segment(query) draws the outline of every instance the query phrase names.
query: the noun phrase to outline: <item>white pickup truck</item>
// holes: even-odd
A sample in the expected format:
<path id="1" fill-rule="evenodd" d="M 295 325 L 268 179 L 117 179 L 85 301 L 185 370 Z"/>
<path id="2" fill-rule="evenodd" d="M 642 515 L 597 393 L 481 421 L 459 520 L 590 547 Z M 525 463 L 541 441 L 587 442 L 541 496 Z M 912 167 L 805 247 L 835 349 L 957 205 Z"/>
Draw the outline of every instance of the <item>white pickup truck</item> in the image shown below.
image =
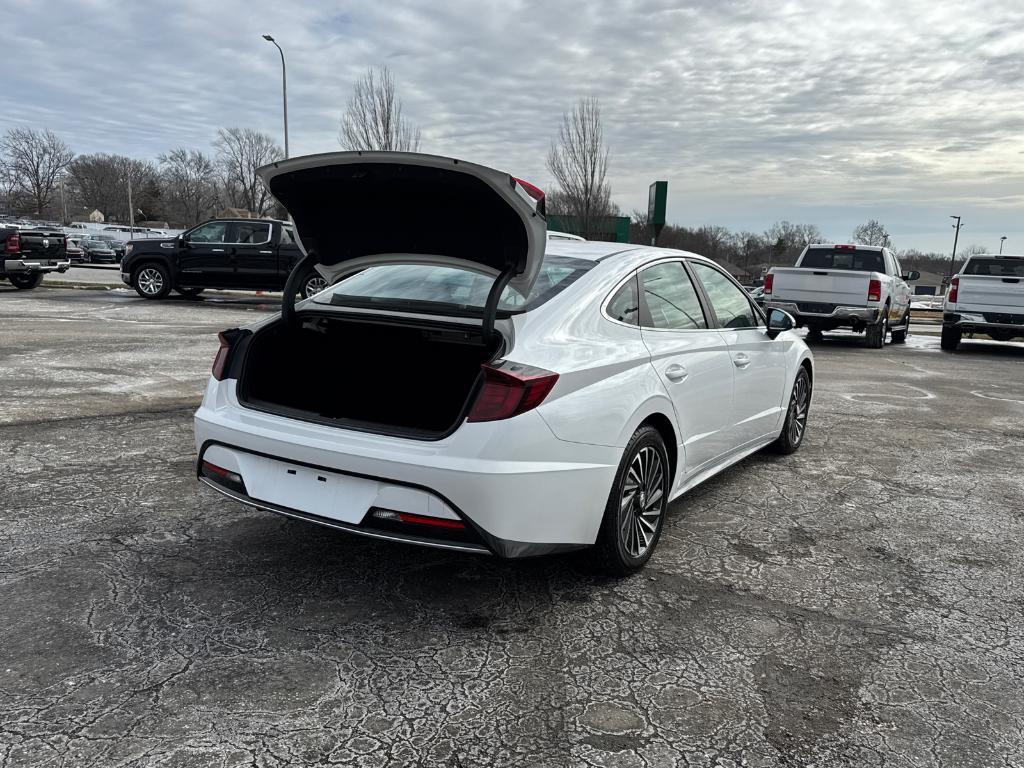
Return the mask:
<path id="1" fill-rule="evenodd" d="M 765 309 L 778 308 L 792 315 L 799 326 L 807 326 L 811 337 L 842 327 L 865 333 L 868 347 L 882 348 L 890 329 L 893 343 L 903 343 L 909 331 L 911 292 L 907 282 L 919 278 L 918 272 L 903 273 L 897 260 L 888 248 L 848 244 L 811 244 L 806 247 L 792 268 L 771 267 L 764 280 Z"/>
<path id="2" fill-rule="evenodd" d="M 944 303 L 941 345 L 943 350 L 956 351 L 964 333 L 984 334 L 998 341 L 1008 341 L 1015 338 L 1024 338 L 1024 256 L 982 255 L 970 257 L 957 275 L 952 278 Z"/>

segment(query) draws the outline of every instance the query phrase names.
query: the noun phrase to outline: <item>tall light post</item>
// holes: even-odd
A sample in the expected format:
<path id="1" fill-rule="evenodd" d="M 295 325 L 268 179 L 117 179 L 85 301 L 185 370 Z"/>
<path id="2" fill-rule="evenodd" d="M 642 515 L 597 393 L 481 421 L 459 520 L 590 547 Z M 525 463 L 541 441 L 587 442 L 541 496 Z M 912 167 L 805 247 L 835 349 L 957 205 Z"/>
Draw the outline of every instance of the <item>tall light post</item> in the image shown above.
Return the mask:
<path id="1" fill-rule="evenodd" d="M 1002 256 L 1004 243 L 1007 238 L 1007 236 L 1002 236 L 1000 239 L 1000 243 L 999 254 Z"/>
<path id="2" fill-rule="evenodd" d="M 285 58 L 281 47 L 271 35 L 266 34 L 261 37 L 267 41 L 273 43 L 280 53 L 282 68 L 283 117 L 284 125 L 284 154 L 286 160 L 289 156 L 288 127 L 287 106 L 287 87 Z"/>
<path id="3" fill-rule="evenodd" d="M 955 230 L 955 234 L 953 250 L 951 258 L 950 272 L 949 275 L 950 281 L 952 278 L 954 273 L 955 257 L 959 231 L 962 226 L 960 216 L 951 215 L 950 218 L 955 219 L 956 223 L 954 226 Z"/>

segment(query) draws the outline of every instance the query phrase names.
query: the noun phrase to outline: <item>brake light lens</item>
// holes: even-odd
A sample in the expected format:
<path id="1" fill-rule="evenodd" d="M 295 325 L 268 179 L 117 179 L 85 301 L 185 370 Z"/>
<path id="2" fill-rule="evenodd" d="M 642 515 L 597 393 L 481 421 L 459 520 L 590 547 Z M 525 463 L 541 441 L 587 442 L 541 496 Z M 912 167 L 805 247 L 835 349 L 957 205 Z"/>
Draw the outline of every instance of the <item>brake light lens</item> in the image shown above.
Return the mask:
<path id="1" fill-rule="evenodd" d="M 468 416 L 469 422 L 482 422 L 506 419 L 531 410 L 540 405 L 550 392 L 559 378 L 557 373 L 534 367 L 506 361 L 498 365 L 481 365 L 485 380 Z"/>
<path id="2" fill-rule="evenodd" d="M 218 338 L 220 345 L 216 354 L 212 368 L 212 375 L 216 380 L 221 381 L 226 377 L 228 371 L 231 354 L 235 344 L 241 337 L 243 332 L 238 329 L 231 329 L 219 333 Z"/>
<path id="3" fill-rule="evenodd" d="M 772 294 L 774 275 L 770 273 L 765 276 L 764 280 L 763 291 L 765 295 Z"/>
<path id="4" fill-rule="evenodd" d="M 415 525 L 427 526 L 444 529 L 461 531 L 466 529 L 465 524 L 461 521 L 415 514 L 383 509 L 375 509 L 372 514 L 376 519 Z"/>
<path id="5" fill-rule="evenodd" d="M 518 178 L 513 177 L 513 182 L 521 187 L 530 197 L 536 201 L 537 211 L 542 215 L 546 215 L 545 193 L 535 185 Z"/>
<path id="6" fill-rule="evenodd" d="M 856 250 L 856 246 L 847 244 L 838 244 L 834 246 L 834 249 L 841 250 Z"/>
<path id="7" fill-rule="evenodd" d="M 20 241 L 20 235 L 17 231 L 8 236 L 5 248 L 6 253 L 19 253 L 21 248 Z"/>
<path id="8" fill-rule="evenodd" d="M 953 277 L 951 282 L 947 297 L 947 301 L 950 303 L 956 303 L 958 294 L 959 277 Z"/>
<path id="9" fill-rule="evenodd" d="M 881 281 L 872 278 L 869 282 L 868 294 L 867 297 L 868 301 L 881 301 Z"/>

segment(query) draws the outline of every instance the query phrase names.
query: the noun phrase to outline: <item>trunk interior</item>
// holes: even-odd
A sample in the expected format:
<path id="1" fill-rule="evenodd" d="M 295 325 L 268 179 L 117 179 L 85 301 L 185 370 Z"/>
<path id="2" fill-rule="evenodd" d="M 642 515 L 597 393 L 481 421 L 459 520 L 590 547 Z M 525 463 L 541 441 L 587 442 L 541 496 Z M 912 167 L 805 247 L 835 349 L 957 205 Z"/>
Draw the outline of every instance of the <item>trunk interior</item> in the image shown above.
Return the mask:
<path id="1" fill-rule="evenodd" d="M 482 377 L 480 365 L 497 357 L 504 343 L 499 335 L 486 344 L 479 327 L 382 321 L 359 318 L 300 314 L 293 329 L 281 321 L 257 333 L 249 342 L 239 378 L 239 401 L 259 410 L 356 429 L 435 440 L 451 432 L 462 421 Z"/>

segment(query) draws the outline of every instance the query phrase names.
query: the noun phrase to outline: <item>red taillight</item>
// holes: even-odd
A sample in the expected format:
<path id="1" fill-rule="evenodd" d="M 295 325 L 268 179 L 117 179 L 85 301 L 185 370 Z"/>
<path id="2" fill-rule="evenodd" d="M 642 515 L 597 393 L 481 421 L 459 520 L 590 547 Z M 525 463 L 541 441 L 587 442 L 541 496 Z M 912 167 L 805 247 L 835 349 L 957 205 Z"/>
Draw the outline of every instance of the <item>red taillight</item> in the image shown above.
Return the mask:
<path id="1" fill-rule="evenodd" d="M 763 291 L 765 295 L 772 294 L 774 275 L 770 273 L 765 276 L 764 280 Z"/>
<path id="2" fill-rule="evenodd" d="M 951 281 L 947 297 L 947 301 L 950 303 L 956 303 L 957 299 L 959 282 L 959 277 L 954 277 Z"/>
<path id="3" fill-rule="evenodd" d="M 506 419 L 536 408 L 551 391 L 558 379 L 558 374 L 542 369 L 515 363 L 504 362 L 500 367 L 485 364 L 481 366 L 485 377 L 484 383 L 468 416 L 469 422 L 479 422 Z"/>
<path id="4" fill-rule="evenodd" d="M 881 282 L 872 278 L 869 282 L 868 295 L 867 297 L 868 301 L 881 301 Z"/>
<path id="5" fill-rule="evenodd" d="M 232 329 L 218 333 L 218 338 L 220 346 L 216 354 L 212 369 L 212 374 L 215 379 L 220 381 L 226 378 L 227 374 L 232 350 L 235 344 L 245 332 L 235 329 Z"/>
<path id="6" fill-rule="evenodd" d="M 856 246 L 854 245 L 842 244 L 838 244 L 834 246 L 835 249 L 844 250 L 856 250 Z"/>
<path id="7" fill-rule="evenodd" d="M 533 199 L 540 201 L 545 198 L 545 194 L 541 189 L 534 185 L 521 179 L 515 178 L 515 182 L 519 184 Z"/>
<path id="8" fill-rule="evenodd" d="M 18 232 L 14 232 L 8 236 L 5 248 L 6 253 L 19 253 L 21 248 L 20 243 L 20 235 Z"/>
<path id="9" fill-rule="evenodd" d="M 430 526 L 441 528 L 454 529 L 461 530 L 465 529 L 465 525 L 462 521 L 431 517 L 407 513 L 399 513 L 398 517 L 401 522 L 409 524 L 414 524 Z"/>

